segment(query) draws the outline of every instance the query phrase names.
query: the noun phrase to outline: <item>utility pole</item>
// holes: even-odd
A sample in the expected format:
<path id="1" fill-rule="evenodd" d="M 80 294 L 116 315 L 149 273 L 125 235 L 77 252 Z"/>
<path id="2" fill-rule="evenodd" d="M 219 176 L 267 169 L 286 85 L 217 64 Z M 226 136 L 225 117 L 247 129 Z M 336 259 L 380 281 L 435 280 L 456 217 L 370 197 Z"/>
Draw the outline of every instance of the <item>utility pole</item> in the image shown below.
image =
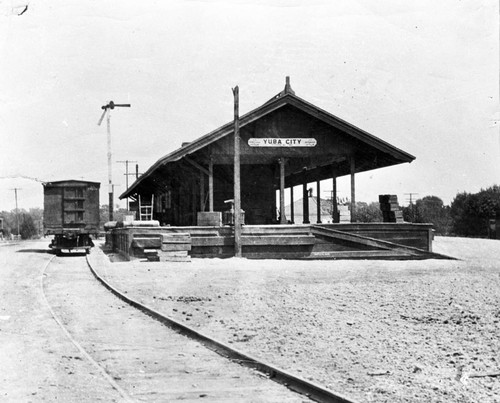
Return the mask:
<path id="1" fill-rule="evenodd" d="M 124 161 L 116 161 L 119 163 L 125 163 L 126 169 L 126 174 L 125 172 L 126 180 L 126 189 L 128 190 L 129 185 L 128 182 L 129 173 L 128 166 L 129 168 L 129 163 L 137 163 L 137 161 L 126 160 Z M 127 196 L 126 200 L 126 204 L 127 212 L 129 209 L 129 199 Z"/>
<path id="2" fill-rule="evenodd" d="M 414 195 L 418 195 L 418 193 L 414 193 L 410 192 L 412 193 L 406 193 L 404 194 L 409 196 L 409 204 L 411 215 L 411 222 L 414 222 L 415 220 L 415 207 L 413 203 L 413 197 Z"/>
<path id="3" fill-rule="evenodd" d="M 234 232 L 235 254 L 236 257 L 242 257 L 241 233 L 242 229 L 241 216 L 241 205 L 240 182 L 240 146 L 239 123 L 239 87 L 237 86 L 233 89 L 234 101 Z"/>
<path id="4" fill-rule="evenodd" d="M 139 177 L 139 175 L 142 175 L 142 173 L 139 173 L 139 166 L 137 163 L 135 167 L 136 169 L 135 175 L 137 180 Z"/>
<path id="5" fill-rule="evenodd" d="M 414 195 L 418 195 L 418 193 L 405 193 L 405 195 L 409 195 L 409 204 L 411 205 L 413 204 L 412 197 Z"/>
<path id="6" fill-rule="evenodd" d="M 98 126 L 100 126 L 107 112 L 107 140 L 108 150 L 107 154 L 108 164 L 108 181 L 109 203 L 109 221 L 113 221 L 113 197 L 112 172 L 112 168 L 111 137 L 111 132 L 110 123 L 111 113 L 110 111 L 116 107 L 130 107 L 130 104 L 115 104 L 112 100 L 108 104 L 101 107 L 104 111 L 101 117 L 98 122 Z"/>
<path id="7" fill-rule="evenodd" d="M 18 198 L 17 191 L 19 190 L 23 190 L 20 188 L 14 188 L 10 190 L 14 190 L 15 194 L 16 212 L 17 233 L 17 235 L 18 239 L 19 238 L 20 232 L 19 218 L 18 205 Z"/>

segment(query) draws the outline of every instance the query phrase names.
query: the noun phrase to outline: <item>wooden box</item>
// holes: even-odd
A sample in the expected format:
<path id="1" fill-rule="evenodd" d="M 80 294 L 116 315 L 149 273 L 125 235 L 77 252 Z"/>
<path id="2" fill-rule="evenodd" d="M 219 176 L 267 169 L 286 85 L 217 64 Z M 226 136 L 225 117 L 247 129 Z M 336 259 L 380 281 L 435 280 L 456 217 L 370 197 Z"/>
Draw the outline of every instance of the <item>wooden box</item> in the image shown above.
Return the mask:
<path id="1" fill-rule="evenodd" d="M 200 226 L 221 226 L 222 224 L 222 216 L 221 212 L 198 212 L 197 215 L 197 225 Z"/>

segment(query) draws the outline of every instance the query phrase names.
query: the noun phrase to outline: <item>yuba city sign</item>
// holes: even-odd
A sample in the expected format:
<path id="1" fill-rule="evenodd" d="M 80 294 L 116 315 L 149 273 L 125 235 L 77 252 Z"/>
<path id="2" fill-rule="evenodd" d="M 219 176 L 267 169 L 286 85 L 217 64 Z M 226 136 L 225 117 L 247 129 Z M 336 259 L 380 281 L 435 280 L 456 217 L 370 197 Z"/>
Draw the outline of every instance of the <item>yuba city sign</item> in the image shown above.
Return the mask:
<path id="1" fill-rule="evenodd" d="M 248 141 L 248 145 L 251 147 L 315 147 L 317 143 L 316 139 L 312 138 L 250 138 Z"/>

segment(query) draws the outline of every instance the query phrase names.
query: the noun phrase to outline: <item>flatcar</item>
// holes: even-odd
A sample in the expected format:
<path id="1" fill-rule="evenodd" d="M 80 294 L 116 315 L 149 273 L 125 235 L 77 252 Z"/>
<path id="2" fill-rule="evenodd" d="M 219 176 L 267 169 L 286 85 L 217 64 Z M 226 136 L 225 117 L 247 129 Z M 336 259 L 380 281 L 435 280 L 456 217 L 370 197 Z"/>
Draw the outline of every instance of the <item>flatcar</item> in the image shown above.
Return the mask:
<path id="1" fill-rule="evenodd" d="M 100 183 L 74 180 L 59 181 L 44 183 L 44 217 L 43 222 L 45 235 L 53 235 L 54 237 L 49 247 L 59 256 L 63 250 L 70 252 L 75 251 L 83 251 L 88 253 L 93 245 L 92 236 L 96 236 L 99 232 L 99 195 Z"/>

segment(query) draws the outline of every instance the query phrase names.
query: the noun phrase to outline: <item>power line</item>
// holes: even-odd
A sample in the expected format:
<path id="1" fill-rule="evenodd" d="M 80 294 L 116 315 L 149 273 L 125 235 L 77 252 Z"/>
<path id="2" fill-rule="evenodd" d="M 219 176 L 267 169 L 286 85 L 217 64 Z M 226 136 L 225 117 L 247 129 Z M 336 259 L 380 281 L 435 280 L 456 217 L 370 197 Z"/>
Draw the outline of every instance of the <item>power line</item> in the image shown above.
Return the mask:
<path id="1" fill-rule="evenodd" d="M 409 204 L 411 205 L 413 204 L 413 200 L 412 196 L 414 195 L 418 195 L 418 193 L 404 193 L 405 195 L 409 195 Z"/>

